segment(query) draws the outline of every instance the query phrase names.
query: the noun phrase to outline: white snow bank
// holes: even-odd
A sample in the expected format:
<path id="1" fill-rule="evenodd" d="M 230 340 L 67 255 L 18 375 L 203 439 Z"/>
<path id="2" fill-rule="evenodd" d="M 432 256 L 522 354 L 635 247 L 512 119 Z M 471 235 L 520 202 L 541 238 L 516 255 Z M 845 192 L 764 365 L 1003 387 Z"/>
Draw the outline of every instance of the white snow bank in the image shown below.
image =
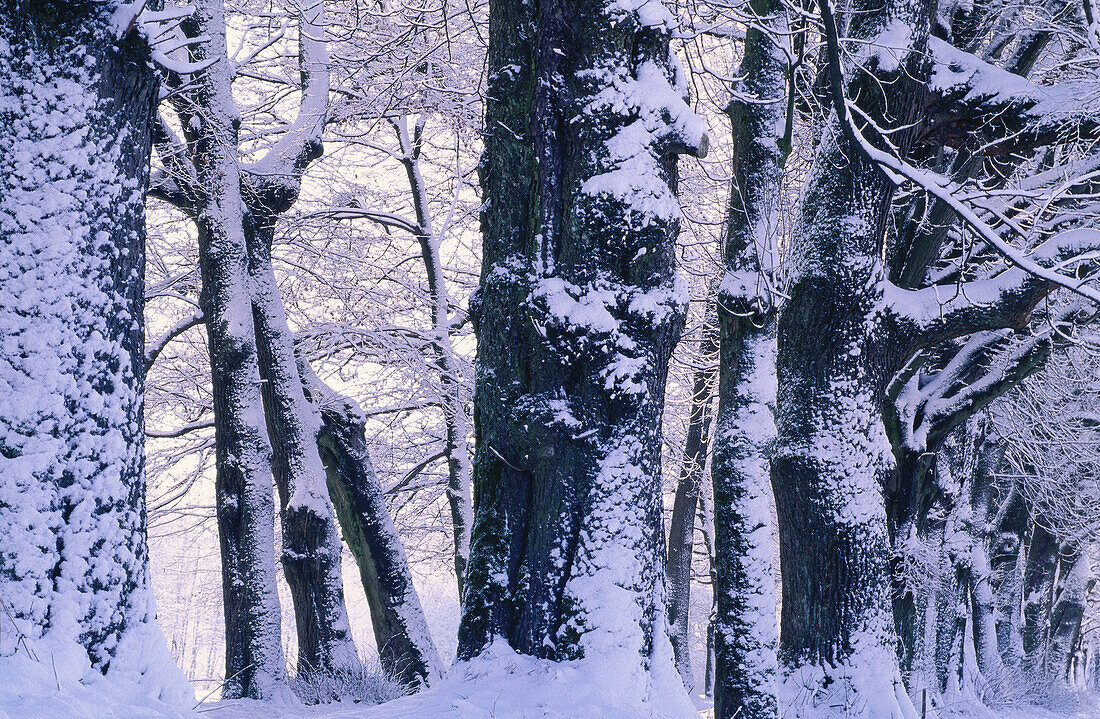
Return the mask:
<path id="1" fill-rule="evenodd" d="M 174 719 L 197 716 L 191 711 L 195 705 L 194 695 L 183 675 L 172 660 L 160 632 L 153 623 L 145 623 L 126 632 L 106 676 L 91 667 L 86 651 L 77 643 L 49 634 L 38 640 L 22 639 L 14 653 L 0 657 L 0 719 Z"/>
<path id="2" fill-rule="evenodd" d="M 456 664 L 441 684 L 424 692 L 377 706 L 365 707 L 345 704 L 316 707 L 275 707 L 266 703 L 246 701 L 226 702 L 202 707 L 213 711 L 199 715 L 223 719 L 237 719 L 321 717 L 332 719 L 697 719 L 700 715 L 687 702 L 682 692 L 667 697 L 655 686 L 648 691 L 628 691 L 630 682 L 616 680 L 613 662 L 598 659 L 555 662 L 517 654 L 503 640 L 498 640 L 476 659 Z"/>

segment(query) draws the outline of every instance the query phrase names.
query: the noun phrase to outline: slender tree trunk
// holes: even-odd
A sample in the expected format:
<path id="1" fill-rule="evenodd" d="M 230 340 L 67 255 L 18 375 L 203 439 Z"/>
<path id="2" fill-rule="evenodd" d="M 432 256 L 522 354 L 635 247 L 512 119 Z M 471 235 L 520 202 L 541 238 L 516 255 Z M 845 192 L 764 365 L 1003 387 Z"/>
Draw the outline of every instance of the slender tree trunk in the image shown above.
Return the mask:
<path id="1" fill-rule="evenodd" d="M 287 677 L 280 637 L 280 614 L 275 571 L 274 508 L 271 473 L 271 449 L 264 420 L 250 290 L 240 171 L 237 156 L 237 124 L 230 86 L 230 68 L 226 53 L 224 8 L 220 0 L 206 0 L 198 4 L 192 35 L 210 38 L 193 50 L 198 60 L 213 62 L 195 81 L 193 112 L 197 127 L 190 127 L 198 184 L 205 191 L 196 210 L 202 290 L 199 301 L 206 320 L 212 375 L 216 454 L 216 510 L 221 550 L 226 641 L 225 697 L 269 698 Z"/>
<path id="2" fill-rule="evenodd" d="M 713 487 L 706 491 L 700 492 L 698 499 L 698 519 L 705 552 L 708 562 L 712 601 L 707 627 L 706 656 L 704 683 L 704 696 L 713 698 L 715 682 L 716 665 L 714 632 L 717 615 L 717 610 L 715 593 L 716 581 L 715 575 L 714 522 L 712 505 Z"/>
<path id="3" fill-rule="evenodd" d="M 1027 545 L 1026 559 L 1023 568 L 1023 584 L 1022 639 L 1024 653 L 1030 663 L 1037 668 L 1042 665 L 1042 656 L 1051 608 L 1051 601 L 1058 559 L 1058 542 L 1041 524 L 1033 520 Z"/>
<path id="4" fill-rule="evenodd" d="M 254 207 L 245 214 L 244 228 L 249 254 L 252 304 L 266 424 L 273 449 L 272 468 L 280 499 L 282 535 L 282 565 L 292 595 L 298 640 L 297 671 L 300 677 L 315 673 L 330 673 L 354 667 L 358 662 L 345 605 L 341 567 L 342 545 L 336 526 L 317 443 L 321 422 L 317 408 L 306 399 L 286 315 L 272 265 L 271 248 L 276 217 Z"/>
<path id="5" fill-rule="evenodd" d="M 775 437 L 773 411 L 775 386 L 774 301 L 768 289 L 769 254 L 779 206 L 781 170 L 786 158 L 783 142 L 787 66 L 780 46 L 787 24 L 781 1 L 756 0 L 749 5 L 761 25 L 748 27 L 740 72 L 743 77 L 728 108 L 734 140 L 733 181 L 724 243 L 725 273 L 719 292 L 720 355 L 719 404 L 712 469 L 715 525 L 715 719 L 764 719 L 777 717 L 776 599 L 773 572 L 774 532 L 767 446 Z"/>
<path id="6" fill-rule="evenodd" d="M 1044 648 L 1043 668 L 1046 675 L 1054 681 L 1069 681 L 1072 661 L 1085 608 L 1089 578 L 1087 560 L 1076 546 L 1064 543 L 1058 554 L 1058 580 L 1056 584 L 1049 618 L 1048 639 Z"/>
<path id="7" fill-rule="evenodd" d="M 982 673 L 988 677 L 1000 676 L 1003 664 L 997 635 L 992 573 L 990 568 L 988 555 L 984 544 L 977 544 L 972 548 L 971 557 L 972 587 L 971 608 L 973 618 L 978 666 Z"/>
<path id="8" fill-rule="evenodd" d="M 158 86 L 146 42 L 130 23 L 118 24 L 127 9 L 119 2 L 56 4 L 0 1 L 0 278 L 0 326 L 3 337 L 0 409 L 0 611 L 6 623 L 0 657 L 29 649 L 13 644 L 12 622 L 33 641 L 45 633 L 63 645 L 82 645 L 92 666 L 104 673 L 141 675 L 156 643 L 165 648 L 155 621 L 147 562 L 143 436 L 145 191 L 149 180 L 150 137 Z M 150 677 L 150 686 L 167 686 L 173 677 Z"/>
<path id="9" fill-rule="evenodd" d="M 280 495 L 283 547 L 282 562 L 294 604 L 298 643 L 298 673 L 330 672 L 352 667 L 357 661 L 344 602 L 340 569 L 341 547 L 326 494 L 324 472 L 315 442 L 321 419 L 305 398 L 283 305 L 273 272 L 270 250 L 277 216 L 291 207 L 297 198 L 305 169 L 321 152 L 320 132 L 327 115 L 328 59 L 324 36 L 324 5 L 318 0 L 298 10 L 302 97 L 297 118 L 257 163 L 245 166 L 238 157 L 238 113 L 232 94 L 233 70 L 226 55 L 226 11 L 219 0 L 204 0 L 195 19 L 186 24 L 191 37 L 209 38 L 195 45 L 195 60 L 213 63 L 186 90 L 179 88 L 173 101 L 188 147 L 177 146 L 164 127 L 157 144 L 179 190 L 165 197 L 195 218 L 200 236 L 200 263 L 203 268 L 203 312 L 209 335 L 215 399 L 215 428 L 218 457 L 218 507 L 226 591 L 227 696 L 267 694 L 285 672 L 279 639 L 278 614 L 270 565 L 274 558 L 270 472 Z M 188 178 L 187 153 L 195 167 Z M 242 314 L 241 301 L 248 301 L 248 313 Z"/>
<path id="10" fill-rule="evenodd" d="M 471 463 L 468 443 L 469 419 L 462 381 L 458 376 L 451 337 L 450 302 L 440 253 L 439 238 L 433 228 L 426 185 L 420 169 L 419 159 L 422 143 L 423 125 L 418 123 L 411 138 L 404 117 L 394 121 L 402 151 L 402 160 L 409 180 L 417 223 L 417 236 L 426 272 L 431 304 L 432 328 L 435 335 L 434 346 L 440 381 L 440 397 L 443 410 L 446 434 L 444 450 L 448 468 L 448 483 L 447 496 L 452 518 L 454 553 L 454 564 L 460 598 L 463 593 L 464 574 L 469 555 L 471 515 Z"/>
<path id="11" fill-rule="evenodd" d="M 361 411 L 352 401 L 333 392 L 304 364 L 299 365 L 310 400 L 321 407 L 322 427 L 318 437 L 318 446 L 326 471 L 329 490 L 346 540 L 357 562 L 371 612 L 371 620 L 381 662 L 385 672 L 413 690 L 439 681 L 443 667 L 433 642 L 412 579 L 403 545 L 386 506 L 381 486 L 375 474 L 366 443 Z"/>
<path id="12" fill-rule="evenodd" d="M 692 674 L 689 618 L 692 562 L 694 553 L 694 531 L 699 497 L 704 478 L 711 420 L 711 402 L 717 367 L 712 360 L 717 348 L 716 328 L 705 327 L 699 361 L 702 365 L 694 375 L 692 397 L 683 463 L 675 494 L 670 522 L 667 558 L 668 607 L 670 635 L 677 666 L 686 689 L 691 693 L 696 685 Z M 705 321 L 713 322 L 711 306 L 709 302 Z"/>
<path id="13" fill-rule="evenodd" d="M 969 515 L 965 527 L 970 543 L 968 561 L 970 577 L 971 611 L 977 668 L 986 677 L 1001 676 L 1003 667 L 996 626 L 994 587 L 995 580 L 990 561 L 990 548 L 996 539 L 997 512 L 993 504 L 995 475 L 1004 457 L 1003 447 L 989 440 L 989 417 L 977 417 L 967 422 L 963 431 L 966 437 L 965 445 L 971 457 L 966 496 L 969 504 Z"/>
<path id="14" fill-rule="evenodd" d="M 723 334 L 722 381 L 734 384 L 736 389 L 721 395 L 714 462 L 715 523 L 716 531 L 715 576 L 716 616 L 715 631 L 715 717 L 777 717 L 776 601 L 773 568 L 774 540 L 771 489 L 764 449 L 773 428 L 770 403 L 774 401 L 770 372 L 774 362 L 774 342 L 768 334 L 741 330 L 741 346 L 734 337 Z M 723 328 L 731 334 L 739 333 L 735 322 Z"/>
<path id="15" fill-rule="evenodd" d="M 515 0 L 495 0 L 490 4 L 488 102 L 482 180 L 484 191 L 482 280 L 471 307 L 477 333 L 479 365 L 475 391 L 474 518 L 458 656 L 471 659 L 500 636 L 519 652 L 559 660 L 584 658 L 623 673 L 603 678 L 630 709 L 688 715 L 693 712 L 671 658 L 663 596 L 664 554 L 660 494 L 660 421 L 668 360 L 683 323 L 684 297 L 674 278 L 674 241 L 678 230 L 675 153 L 702 150 L 704 130 L 681 99 L 667 45 L 672 18 L 655 2 L 641 10 L 602 0 L 532 4 Z"/>

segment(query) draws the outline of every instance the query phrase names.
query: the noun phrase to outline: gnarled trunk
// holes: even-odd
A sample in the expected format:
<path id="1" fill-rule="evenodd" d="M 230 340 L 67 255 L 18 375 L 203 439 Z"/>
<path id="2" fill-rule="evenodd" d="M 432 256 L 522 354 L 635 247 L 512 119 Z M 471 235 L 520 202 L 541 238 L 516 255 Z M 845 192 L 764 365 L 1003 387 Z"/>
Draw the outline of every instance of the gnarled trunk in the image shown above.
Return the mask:
<path id="1" fill-rule="evenodd" d="M 360 410 L 352 401 L 333 392 L 302 362 L 300 369 L 309 398 L 321 408 L 322 426 L 317 438 L 320 455 L 325 467 L 329 491 L 346 541 L 356 559 L 370 609 L 373 631 L 384 671 L 411 689 L 432 685 L 441 677 L 443 667 L 431 637 L 412 579 L 403 545 L 385 504 L 383 493 L 368 452 Z"/>
<path id="2" fill-rule="evenodd" d="M 674 279 L 674 242 L 678 227 L 675 154 L 702 145 L 703 128 L 681 99 L 668 49 L 670 18 L 656 2 L 641 9 L 601 0 L 532 4 L 515 0 L 495 0 L 490 6 L 489 85 L 482 181 L 485 195 L 482 281 L 470 309 L 477 331 L 479 364 L 475 392 L 474 522 L 459 643 L 459 657 L 472 658 L 500 636 L 519 652 L 558 660 L 588 658 L 625 673 L 605 678 L 636 711 L 660 701 L 671 713 L 692 711 L 673 666 L 665 622 L 660 487 L 660 422 L 668 360 L 682 327 L 684 298 Z"/>
<path id="3" fill-rule="evenodd" d="M 890 544 L 882 489 L 894 467 L 881 412 L 885 386 L 898 368 L 897 343 L 889 318 L 880 313 L 886 280 L 882 259 L 892 184 L 862 151 L 849 127 L 841 83 L 838 49 L 830 47 L 834 106 L 805 184 L 791 248 L 791 283 L 778 322 L 776 445 L 771 464 L 778 519 L 783 580 L 779 659 L 781 712 L 787 717 L 911 717 L 915 713 L 901 680 L 891 598 Z M 903 127 L 918 109 L 920 94 L 912 79 L 920 77 L 932 3 L 902 0 L 881 7 L 854 7 L 849 36 L 871 40 L 892 22 L 913 28 L 899 61 L 859 69 L 847 92 L 860 97 L 870 115 Z M 861 93 L 870 81 L 885 91 Z M 887 76 L 885 81 L 868 80 L 877 73 Z M 905 147 L 904 134 L 891 137 Z"/>

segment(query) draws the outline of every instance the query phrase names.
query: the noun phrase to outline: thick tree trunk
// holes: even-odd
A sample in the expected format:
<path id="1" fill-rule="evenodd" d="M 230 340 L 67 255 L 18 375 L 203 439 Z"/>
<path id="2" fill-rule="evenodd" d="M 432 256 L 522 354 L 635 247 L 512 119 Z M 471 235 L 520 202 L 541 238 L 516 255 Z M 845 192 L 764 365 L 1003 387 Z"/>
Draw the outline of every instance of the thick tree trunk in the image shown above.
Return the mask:
<path id="1" fill-rule="evenodd" d="M 1057 576 L 1047 631 L 1047 640 L 1043 649 L 1043 671 L 1053 681 L 1068 681 L 1074 652 L 1084 615 L 1089 575 L 1087 558 L 1074 545 L 1064 544 L 1059 551 Z"/>
<path id="2" fill-rule="evenodd" d="M 144 347 L 143 293 L 145 192 L 149 178 L 150 136 L 158 85 L 145 41 L 131 26 L 118 24 L 121 2 L 56 4 L 0 1 L 0 268 L 0 324 L 4 346 L 0 366 L 0 602 L 8 620 L 34 641 L 45 634 L 64 645 L 81 644 L 92 667 L 113 674 L 144 671 L 146 656 L 118 657 L 141 634 L 164 645 L 155 626 L 147 566 L 143 437 Z M 0 657 L 22 650 L 5 630 Z M 150 678 L 166 685 L 171 677 Z"/>
<path id="3" fill-rule="evenodd" d="M 786 62 L 781 45 L 787 25 L 782 3 L 771 0 L 756 0 L 749 6 L 761 25 L 748 27 L 740 73 L 743 77 L 728 108 L 734 140 L 733 179 L 724 245 L 725 274 L 719 292 L 720 353 L 719 404 L 712 469 L 715 529 L 715 672 L 714 702 L 716 719 L 764 719 L 777 717 L 776 595 L 773 570 L 774 532 L 767 446 L 775 437 L 773 410 L 775 391 L 774 299 L 768 291 L 771 251 L 780 199 L 781 172 L 786 156 L 783 146 Z"/>
<path id="4" fill-rule="evenodd" d="M 716 329 L 709 326 L 704 329 L 704 336 L 699 361 L 704 365 L 694 374 L 690 413 L 682 466 L 675 494 L 669 529 L 666 571 L 670 635 L 677 667 L 686 688 L 690 693 L 695 687 L 692 671 L 689 615 L 691 590 L 691 573 L 694 550 L 694 531 L 699 497 L 704 478 L 711 420 L 711 402 L 717 367 L 712 361 L 717 348 Z M 707 311 L 705 321 L 713 322 L 712 311 Z"/>
<path id="5" fill-rule="evenodd" d="M 342 544 L 336 528 L 317 442 L 321 421 L 317 408 L 306 399 L 285 311 L 272 266 L 271 251 L 275 220 L 274 215 L 255 208 L 246 213 L 244 227 L 249 254 L 252 305 L 266 425 L 273 449 L 272 468 L 280 500 L 282 536 L 282 565 L 293 600 L 298 642 L 297 675 L 329 674 L 354 667 L 358 661 L 345 606 L 341 568 Z"/>
<path id="6" fill-rule="evenodd" d="M 323 424 L 318 437 L 318 445 L 327 476 L 328 487 L 347 543 L 356 559 L 371 613 L 371 620 L 381 662 L 385 672 L 413 690 L 439 681 L 443 667 L 431 637 L 412 579 L 403 545 L 391 518 L 367 448 L 361 411 L 352 401 L 333 392 L 303 363 L 300 368 L 310 400 L 320 406 Z"/>
<path id="7" fill-rule="evenodd" d="M 276 580 L 271 453 L 263 411 L 250 290 L 240 171 L 237 155 L 237 124 L 230 86 L 230 68 L 226 53 L 225 16 L 221 0 L 208 0 L 198 4 L 192 34 L 209 38 L 194 49 L 197 60 L 213 62 L 194 82 L 194 123 L 184 123 L 193 149 L 198 184 L 204 191 L 195 212 L 199 243 L 199 260 L 202 282 L 200 304 L 206 320 L 212 375 L 216 454 L 216 510 L 221 550 L 226 641 L 225 697 L 267 698 L 278 692 L 287 675 L 280 637 L 280 614 Z"/>
<path id="8" fill-rule="evenodd" d="M 779 658 L 781 667 L 780 706 L 785 717 L 911 717 L 915 713 L 900 677 L 891 597 L 890 547 L 882 488 L 894 468 L 881 412 L 885 385 L 898 368 L 897 341 L 888 318 L 882 316 L 884 224 L 889 211 L 892 184 L 860 151 L 834 108 L 805 183 L 791 248 L 791 283 L 778 322 L 777 442 L 772 460 L 772 477 L 778 516 L 783 584 Z M 852 15 L 850 37 L 872 39 L 892 22 L 914 28 L 899 62 L 861 69 L 855 73 L 848 94 L 859 98 L 871 116 L 903 128 L 920 105 L 919 89 L 911 78 L 920 78 L 932 3 L 898 0 L 876 11 L 858 5 Z M 890 136 L 905 149 L 905 135 Z M 877 82 L 868 79 L 875 71 L 886 75 Z M 844 111 L 842 96 L 833 100 Z"/>
<path id="9" fill-rule="evenodd" d="M 460 658 L 472 658 L 500 636 L 519 652 L 560 660 L 586 657 L 623 675 L 602 677 L 633 710 L 648 711 L 659 701 L 668 713 L 692 712 L 674 665 L 665 622 L 660 487 L 660 422 L 667 363 L 683 322 L 684 298 L 674 279 L 674 244 L 678 223 L 675 153 L 703 145 L 703 129 L 674 88 L 668 40 L 672 18 L 655 2 L 641 9 L 601 0 L 532 4 L 515 0 L 495 0 L 490 6 L 489 83 L 484 160 L 483 265 L 480 288 L 470 307 L 477 331 L 479 364 L 475 392 L 474 520 L 459 649 Z"/>
<path id="10" fill-rule="evenodd" d="M 876 170 L 853 159 L 854 149 L 841 150 L 839 132 L 834 126 L 826 137 L 808 182 L 799 227 L 795 232 L 794 256 L 802 260 L 779 321 L 777 447 L 772 462 L 783 566 L 781 653 L 787 698 L 797 716 L 814 716 L 805 697 L 832 696 L 844 711 L 867 717 L 900 717 L 905 699 L 896 657 L 890 589 L 890 549 L 881 487 L 891 468 L 889 448 L 878 409 L 885 377 L 877 353 L 888 351 L 881 336 L 868 336 L 867 318 L 874 316 L 877 300 L 874 290 L 881 268 L 876 261 L 874 208 L 882 206 L 886 189 Z"/>

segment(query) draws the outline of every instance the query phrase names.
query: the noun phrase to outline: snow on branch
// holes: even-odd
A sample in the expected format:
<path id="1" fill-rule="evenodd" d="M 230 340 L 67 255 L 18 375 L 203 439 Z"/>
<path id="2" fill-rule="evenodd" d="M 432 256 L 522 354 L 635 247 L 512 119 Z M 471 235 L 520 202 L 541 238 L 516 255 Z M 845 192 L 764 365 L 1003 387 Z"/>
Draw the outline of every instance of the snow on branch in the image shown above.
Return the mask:
<path id="1" fill-rule="evenodd" d="M 153 61 L 161 68 L 171 74 L 182 76 L 197 74 L 213 64 L 213 59 L 197 63 L 189 61 L 184 54 L 188 47 L 207 41 L 207 36 L 188 38 L 181 28 L 181 23 L 195 12 L 192 5 L 170 6 L 160 10 L 154 10 L 148 7 L 147 0 L 136 0 L 130 3 L 121 5 L 114 13 L 113 22 L 116 37 L 121 38 L 136 30 L 148 43 Z"/>
<path id="2" fill-rule="evenodd" d="M 1030 299 L 1032 307 L 1055 286 L 1062 286 L 1100 305 L 1100 292 L 1088 285 L 1091 276 L 1073 277 L 1057 270 L 1094 261 L 1100 254 L 1100 231 L 1092 229 L 1071 230 L 1054 237 L 1029 254 L 1005 241 L 961 196 L 961 188 L 936 173 L 913 166 L 896 154 L 878 148 L 865 137 L 852 119 L 853 112 L 884 138 L 890 136 L 853 102 L 846 97 L 846 84 L 840 58 L 840 41 L 836 23 L 828 0 L 819 0 L 830 76 L 829 91 L 840 131 L 852 146 L 878 167 L 896 184 L 911 183 L 951 208 L 969 229 L 993 250 L 1021 272 L 1003 272 L 991 283 L 987 280 L 980 284 L 965 283 L 958 297 L 977 296 L 976 303 L 966 299 L 958 301 L 952 311 L 945 314 L 939 302 L 939 288 L 911 291 L 888 286 L 886 305 L 899 319 L 912 321 L 918 331 L 935 329 L 932 325 L 939 325 L 940 333 L 926 333 L 925 345 L 984 330 L 1017 326 L 1026 319 L 1027 308 L 1017 302 Z M 1022 234 L 1018 225 L 1001 216 L 1007 226 Z M 1020 78 L 1003 73 L 1015 82 L 1020 82 Z"/>
<path id="3" fill-rule="evenodd" d="M 184 143 L 172 129 L 164 116 L 160 115 L 152 126 L 152 141 L 163 168 L 155 171 L 150 180 L 149 195 L 163 200 L 184 211 L 194 207 L 201 191 L 195 168 L 189 159 L 187 149 Z"/>
<path id="4" fill-rule="evenodd" d="M 1052 268 L 1071 263 L 1091 263 L 1100 251 L 1100 231 L 1083 228 L 1063 232 L 1049 239 L 1029 254 L 1010 248 L 1013 257 L 1006 257 L 1012 266 L 991 277 L 947 285 L 936 285 L 916 290 L 906 290 L 884 281 L 883 308 L 904 324 L 919 347 L 926 347 L 947 340 L 977 332 L 1026 326 L 1034 307 L 1057 285 L 1069 286 L 1087 299 L 1096 302 L 1097 291 L 1078 280 L 1056 273 Z"/>
<path id="5" fill-rule="evenodd" d="M 249 168 L 250 173 L 279 188 L 295 194 L 300 183 L 302 171 L 323 152 L 322 133 L 329 117 L 330 60 L 325 35 L 325 8 L 322 0 L 302 0 L 305 4 L 298 12 L 299 60 L 302 84 L 301 99 L 296 118 L 262 159 Z"/>
<path id="6" fill-rule="evenodd" d="M 1094 139 L 1100 136 L 1100 84 L 1093 82 L 1074 82 L 1047 86 L 1039 85 L 980 59 L 935 37 L 929 39 L 929 50 L 934 65 L 929 87 L 935 98 L 931 105 L 922 139 L 954 148 L 965 148 L 975 155 L 1003 155 L 1053 143 L 1071 137 Z"/>
<path id="7" fill-rule="evenodd" d="M 1088 301 L 1078 299 L 1056 310 L 1041 323 L 1035 323 L 1033 332 L 1024 336 L 1007 329 L 979 332 L 955 343 L 917 353 L 894 378 L 887 390 L 885 405 L 890 413 L 895 443 L 917 452 L 933 449 L 956 427 L 1041 369 L 1055 346 L 1067 344 L 1067 329 L 1093 318 Z"/>
<path id="8" fill-rule="evenodd" d="M 145 371 L 148 372 L 160 354 L 169 343 L 192 327 L 202 324 L 205 320 L 203 314 L 200 310 L 196 310 L 194 313 L 180 320 L 167 330 L 162 336 L 151 343 L 145 350 Z"/>
<path id="9" fill-rule="evenodd" d="M 145 435 L 149 438 L 165 439 L 180 438 L 193 432 L 212 428 L 215 426 L 213 419 L 194 422 L 183 425 L 173 430 L 146 430 Z"/>

